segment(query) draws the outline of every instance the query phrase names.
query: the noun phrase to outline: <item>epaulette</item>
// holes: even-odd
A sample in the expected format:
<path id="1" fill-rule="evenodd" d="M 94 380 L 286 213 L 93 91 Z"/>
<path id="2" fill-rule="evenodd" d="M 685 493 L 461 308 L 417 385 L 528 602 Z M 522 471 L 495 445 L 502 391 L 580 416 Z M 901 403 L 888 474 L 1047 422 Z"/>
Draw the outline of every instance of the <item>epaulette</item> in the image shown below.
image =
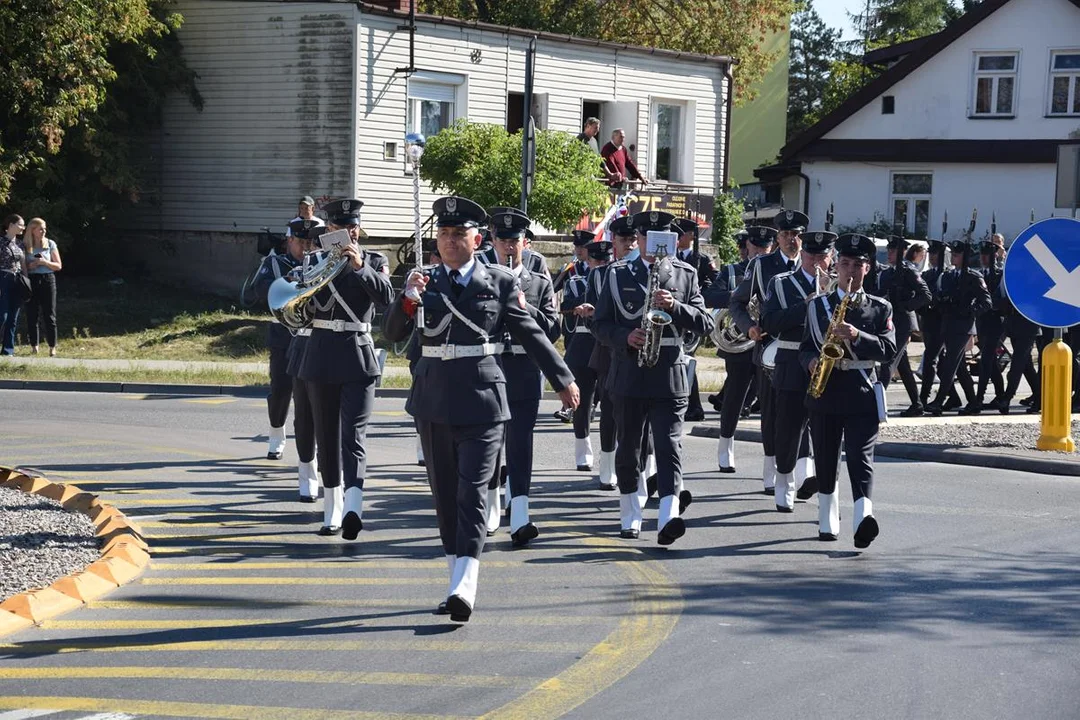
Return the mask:
<path id="1" fill-rule="evenodd" d="M 516 277 L 512 270 L 501 264 L 490 264 L 485 266 L 489 270 L 493 270 L 504 274 L 509 277 L 513 278 Z"/>
<path id="2" fill-rule="evenodd" d="M 672 266 L 673 268 L 677 267 L 681 269 L 688 270 L 692 272 L 697 272 L 696 267 L 679 258 L 672 258 Z"/>

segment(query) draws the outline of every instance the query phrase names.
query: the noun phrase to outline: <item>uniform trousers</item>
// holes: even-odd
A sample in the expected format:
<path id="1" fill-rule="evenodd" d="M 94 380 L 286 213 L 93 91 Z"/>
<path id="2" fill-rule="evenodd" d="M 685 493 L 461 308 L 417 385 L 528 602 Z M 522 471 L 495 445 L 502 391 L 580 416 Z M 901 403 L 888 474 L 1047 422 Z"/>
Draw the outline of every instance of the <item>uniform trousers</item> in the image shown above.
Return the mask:
<path id="1" fill-rule="evenodd" d="M 534 433 L 539 407 L 539 399 L 509 401 L 511 418 L 504 426 L 504 446 L 509 488 L 511 497 L 528 496 L 530 492 L 534 450 Z"/>
<path id="2" fill-rule="evenodd" d="M 975 322 L 978 332 L 978 342 L 980 350 L 978 387 L 975 397 L 976 402 L 982 402 L 988 385 L 992 381 L 996 396 L 1001 396 L 1004 391 L 1003 378 L 997 355 L 997 350 L 1002 338 L 1003 326 L 1001 319 L 991 313 L 986 313 Z"/>
<path id="3" fill-rule="evenodd" d="M 808 414 L 805 405 L 806 391 L 774 390 L 775 398 L 774 404 L 775 448 L 776 469 L 777 473 L 793 473 L 799 458 L 810 457 L 810 442 L 808 428 Z"/>
<path id="4" fill-rule="evenodd" d="M 690 384 L 690 394 L 688 400 L 688 411 L 703 413 L 703 409 L 700 397 L 698 377 L 696 371 L 698 363 L 694 362 L 687 365 Z"/>
<path id="5" fill-rule="evenodd" d="M 446 555 L 480 558 L 486 537 L 487 487 L 497 465 L 500 446 L 504 431 L 502 422 L 471 425 L 452 425 L 417 419 L 417 425 L 426 463 L 426 470 L 435 505 L 441 541 Z"/>
<path id="6" fill-rule="evenodd" d="M 882 365 L 879 370 L 878 379 L 887 390 L 894 373 L 899 373 L 910 401 L 913 405 L 919 402 L 919 388 L 909 362 L 908 349 L 911 333 L 910 322 L 905 312 L 895 318 L 895 333 L 897 349 L 892 361 L 889 365 Z"/>
<path id="7" fill-rule="evenodd" d="M 373 406 L 376 377 L 368 377 L 361 381 L 342 384 L 307 383 L 313 413 L 319 460 L 319 467 L 324 487 L 337 487 L 340 483 L 339 477 L 344 478 L 346 488 L 355 487 L 363 488 L 366 471 L 366 432 Z"/>
<path id="8" fill-rule="evenodd" d="M 606 391 L 598 382 L 598 374 L 587 366 L 572 366 L 571 369 L 580 392 L 580 402 L 573 414 L 573 423 L 575 438 L 580 439 L 588 438 L 591 433 L 591 419 L 594 405 L 599 405 L 601 413 L 599 426 L 601 450 L 607 452 L 613 451 L 615 444 L 615 428 Z"/>
<path id="9" fill-rule="evenodd" d="M 727 438 L 733 438 L 739 418 L 755 380 L 755 368 L 747 353 L 745 358 L 740 355 L 738 359 L 726 358 L 725 363 L 727 378 L 724 385 L 721 409 L 720 432 L 721 436 Z"/>
<path id="10" fill-rule="evenodd" d="M 1035 365 L 1032 360 L 1032 350 L 1040 336 L 1040 332 L 1038 327 L 1025 322 L 1014 321 L 1009 330 L 1008 336 L 1012 347 L 1012 357 L 1008 373 L 1004 397 L 1011 401 L 1017 392 L 1021 378 L 1026 378 L 1036 398 L 1040 395 L 1039 382 L 1039 376 L 1035 371 Z"/>
<path id="11" fill-rule="evenodd" d="M 293 382 L 294 433 L 297 454 L 300 462 L 308 463 L 313 461 L 316 448 L 314 418 L 309 391 L 309 384 L 304 380 L 294 377 Z"/>
<path id="12" fill-rule="evenodd" d="M 760 405 L 762 440 L 764 455 L 768 457 L 776 456 L 776 449 L 775 445 L 776 431 L 775 412 L 776 394 L 772 386 L 770 373 L 758 365 L 756 370 Z"/>
<path id="13" fill-rule="evenodd" d="M 657 494 L 661 498 L 674 494 L 676 486 L 681 486 L 682 475 L 681 460 L 681 439 L 683 422 L 688 404 L 688 398 L 639 398 L 613 394 L 612 399 L 617 421 L 617 445 L 615 457 L 615 470 L 620 493 L 624 494 L 637 492 L 641 472 L 645 434 L 650 428 L 657 469 Z"/>
<path id="14" fill-rule="evenodd" d="M 271 427 L 278 428 L 283 427 L 287 419 L 289 407 L 293 392 L 293 377 L 287 372 L 288 362 L 288 348 L 271 347 L 269 367 L 270 373 L 270 389 L 267 398 L 268 414 Z"/>
<path id="15" fill-rule="evenodd" d="M 820 494 L 830 495 L 835 492 L 838 479 L 841 451 L 846 452 L 846 463 L 852 489 L 853 499 L 870 498 L 872 490 L 874 449 L 877 440 L 879 423 L 877 413 L 846 415 L 835 415 L 811 411 L 809 415 L 810 434 L 815 451 L 815 461 Z"/>
<path id="16" fill-rule="evenodd" d="M 55 347 L 57 343 L 56 296 L 56 280 L 54 272 L 47 273 L 31 273 L 29 277 L 32 291 L 26 307 L 27 313 L 27 319 L 28 339 L 31 346 L 38 346 L 40 342 L 41 331 L 40 327 L 43 323 L 46 342 L 50 348 Z"/>
<path id="17" fill-rule="evenodd" d="M 952 334 L 946 334 L 944 338 L 944 355 L 941 361 L 939 373 L 940 387 L 933 403 L 944 403 L 946 398 L 955 393 L 954 381 L 959 378 L 966 397 L 969 403 L 975 399 L 974 392 L 974 386 L 969 372 L 964 362 L 967 343 L 970 336 L 966 332 L 961 334 L 954 331 Z"/>

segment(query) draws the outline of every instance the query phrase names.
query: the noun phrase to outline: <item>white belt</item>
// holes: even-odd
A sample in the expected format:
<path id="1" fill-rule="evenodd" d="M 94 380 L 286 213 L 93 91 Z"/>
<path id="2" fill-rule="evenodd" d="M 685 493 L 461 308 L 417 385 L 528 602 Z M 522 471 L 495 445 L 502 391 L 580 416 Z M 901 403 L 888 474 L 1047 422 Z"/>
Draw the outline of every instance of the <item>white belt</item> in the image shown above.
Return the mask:
<path id="1" fill-rule="evenodd" d="M 327 330 L 335 332 L 352 332 L 365 333 L 370 332 L 372 324 L 347 321 L 342 319 L 332 320 L 315 319 L 312 323 L 312 328 Z"/>
<path id="2" fill-rule="evenodd" d="M 576 326 L 573 331 L 575 333 L 590 333 L 591 331 L 589 327 L 582 325 L 580 326 Z"/>
<path id="3" fill-rule="evenodd" d="M 501 353 L 504 347 L 502 344 L 487 343 L 474 345 L 457 345 L 451 344 L 435 346 L 422 346 L 422 357 L 435 357 L 450 360 L 461 358 L 486 356 Z"/>
<path id="4" fill-rule="evenodd" d="M 660 346 L 676 346 L 681 347 L 683 344 L 681 339 L 672 337 L 665 337 L 660 339 Z"/>
<path id="5" fill-rule="evenodd" d="M 506 346 L 504 353 L 508 354 L 521 355 L 527 354 L 524 347 L 520 345 L 512 345 Z"/>
<path id="6" fill-rule="evenodd" d="M 798 341 L 790 341 L 776 340 L 775 344 L 778 350 L 793 350 L 798 351 L 802 344 Z"/>
<path id="7" fill-rule="evenodd" d="M 309 337 L 311 334 L 311 328 L 302 328 L 296 331 L 295 335 L 299 337 Z"/>
<path id="8" fill-rule="evenodd" d="M 876 361 L 868 360 L 853 360 L 846 358 L 840 360 L 838 367 L 842 370 L 846 371 L 851 370 L 870 370 L 876 368 Z"/>

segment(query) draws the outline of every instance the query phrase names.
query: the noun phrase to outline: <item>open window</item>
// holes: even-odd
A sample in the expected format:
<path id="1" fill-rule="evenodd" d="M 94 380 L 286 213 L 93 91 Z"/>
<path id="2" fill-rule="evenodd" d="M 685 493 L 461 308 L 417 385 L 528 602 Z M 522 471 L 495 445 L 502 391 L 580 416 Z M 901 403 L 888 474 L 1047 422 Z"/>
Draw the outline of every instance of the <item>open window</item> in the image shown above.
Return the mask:
<path id="1" fill-rule="evenodd" d="M 650 176 L 654 181 L 675 184 L 693 185 L 694 180 L 695 137 L 694 133 L 696 104 L 692 101 L 655 98 L 651 101 L 650 123 Z"/>

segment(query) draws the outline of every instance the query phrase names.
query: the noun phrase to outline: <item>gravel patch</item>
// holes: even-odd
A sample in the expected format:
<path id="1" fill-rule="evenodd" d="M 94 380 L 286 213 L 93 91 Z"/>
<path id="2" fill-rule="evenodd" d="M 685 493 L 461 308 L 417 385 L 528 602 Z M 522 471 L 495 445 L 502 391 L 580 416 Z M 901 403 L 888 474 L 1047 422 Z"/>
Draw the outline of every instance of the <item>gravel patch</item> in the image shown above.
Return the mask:
<path id="1" fill-rule="evenodd" d="M 7 488 L 0 487 L 0 601 L 18 593 L 47 586 L 56 580 L 84 568 L 100 557 L 100 547 L 95 535 L 95 527 L 86 515 L 65 511 L 60 504 L 50 499 Z"/>
<path id="2" fill-rule="evenodd" d="M 1040 425 L 1036 423 L 1023 424 L 981 423 L 959 423 L 955 424 L 914 426 L 884 425 L 880 431 L 880 440 L 888 441 L 928 443 L 946 447 L 965 448 L 1012 449 L 1037 453 L 1041 456 L 1078 457 L 1076 453 L 1037 451 L 1035 445 L 1040 433 Z M 1072 435 L 1075 440 L 1080 439 L 1080 421 L 1073 420 L 1072 425 Z"/>

